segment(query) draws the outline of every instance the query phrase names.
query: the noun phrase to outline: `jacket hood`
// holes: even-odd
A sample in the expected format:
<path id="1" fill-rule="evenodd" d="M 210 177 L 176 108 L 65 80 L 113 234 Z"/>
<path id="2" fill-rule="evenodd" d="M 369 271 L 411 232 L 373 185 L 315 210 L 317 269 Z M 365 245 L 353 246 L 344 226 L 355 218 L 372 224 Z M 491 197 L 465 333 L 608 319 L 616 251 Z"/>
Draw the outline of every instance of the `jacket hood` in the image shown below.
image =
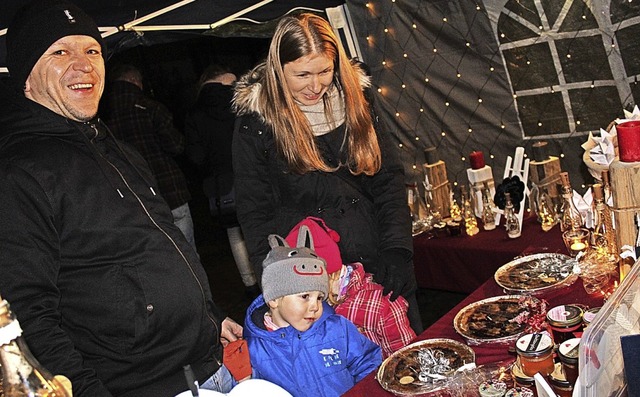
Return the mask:
<path id="1" fill-rule="evenodd" d="M 241 77 L 236 84 L 233 99 L 233 109 L 238 115 L 242 115 L 252 113 L 263 115 L 266 104 L 264 99 L 265 95 L 260 95 L 264 88 L 265 70 L 266 66 L 265 63 L 261 63 L 252 70 Z M 360 84 L 363 89 L 370 87 L 371 83 L 370 78 L 365 72 L 359 62 L 353 61 L 352 64 L 359 76 Z"/>

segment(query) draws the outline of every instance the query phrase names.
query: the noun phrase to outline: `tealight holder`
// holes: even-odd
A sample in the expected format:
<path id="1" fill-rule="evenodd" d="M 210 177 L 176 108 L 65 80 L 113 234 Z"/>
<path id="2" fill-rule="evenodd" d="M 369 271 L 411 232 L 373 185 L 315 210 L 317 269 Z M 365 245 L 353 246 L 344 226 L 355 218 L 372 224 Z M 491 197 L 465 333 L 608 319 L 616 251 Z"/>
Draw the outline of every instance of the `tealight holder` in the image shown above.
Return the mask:
<path id="1" fill-rule="evenodd" d="M 579 253 L 587 250 L 589 246 L 590 235 L 590 231 L 585 228 L 569 229 L 563 233 L 563 239 L 569 253 L 572 257 L 576 257 Z"/>

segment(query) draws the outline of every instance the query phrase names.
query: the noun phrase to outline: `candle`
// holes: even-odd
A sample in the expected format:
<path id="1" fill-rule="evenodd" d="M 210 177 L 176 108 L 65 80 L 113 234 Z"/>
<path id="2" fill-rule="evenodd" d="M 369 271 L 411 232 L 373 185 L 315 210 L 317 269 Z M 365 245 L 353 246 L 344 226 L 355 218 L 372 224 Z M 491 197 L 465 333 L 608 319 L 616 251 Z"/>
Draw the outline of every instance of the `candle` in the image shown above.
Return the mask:
<path id="1" fill-rule="evenodd" d="M 620 124 L 616 126 L 617 136 L 618 142 L 619 158 L 621 162 L 636 162 L 640 161 L 640 121 L 628 121 Z"/>
<path id="2" fill-rule="evenodd" d="M 485 167 L 485 163 L 483 155 L 484 154 L 480 151 L 475 151 L 470 153 L 470 158 L 471 168 L 475 170 L 480 169 Z"/>
<path id="3" fill-rule="evenodd" d="M 580 241 L 574 241 L 571 245 L 570 247 L 572 251 L 581 251 L 585 249 L 586 248 L 586 244 Z"/>

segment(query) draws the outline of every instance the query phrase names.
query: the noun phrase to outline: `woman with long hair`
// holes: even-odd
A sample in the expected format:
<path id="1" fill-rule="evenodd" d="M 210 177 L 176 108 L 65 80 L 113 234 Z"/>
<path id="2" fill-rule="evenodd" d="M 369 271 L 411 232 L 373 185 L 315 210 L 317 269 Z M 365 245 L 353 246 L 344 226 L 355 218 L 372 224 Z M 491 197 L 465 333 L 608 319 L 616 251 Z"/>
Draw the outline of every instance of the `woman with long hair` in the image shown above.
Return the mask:
<path id="1" fill-rule="evenodd" d="M 409 301 L 409 318 L 416 333 L 423 331 L 415 296 L 416 284 L 412 258 L 413 253 L 410 216 L 406 201 L 403 166 L 397 157 L 388 132 L 377 122 L 371 101 L 370 81 L 361 64 L 350 60 L 328 22 L 317 15 L 307 13 L 283 18 L 276 28 L 266 60 L 241 78 L 235 86 L 234 108 L 239 117 L 233 139 L 233 158 L 238 216 L 256 275 L 262 274 L 261 264 L 269 249 L 268 234 L 285 235 L 294 225 L 307 216 L 320 217 L 341 236 L 339 247 L 345 263 L 361 262 L 365 268 L 394 300 L 401 295 Z"/>

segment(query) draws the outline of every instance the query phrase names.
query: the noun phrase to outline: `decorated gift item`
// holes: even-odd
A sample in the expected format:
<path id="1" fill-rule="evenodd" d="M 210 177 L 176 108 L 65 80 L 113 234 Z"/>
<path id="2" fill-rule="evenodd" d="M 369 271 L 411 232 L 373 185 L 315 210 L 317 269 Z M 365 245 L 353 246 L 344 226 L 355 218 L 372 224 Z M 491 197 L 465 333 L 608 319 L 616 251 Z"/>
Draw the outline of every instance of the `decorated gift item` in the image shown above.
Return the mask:
<path id="1" fill-rule="evenodd" d="M 426 231 L 426 226 L 424 220 L 427 213 L 425 204 L 419 191 L 417 183 L 406 184 L 407 194 L 407 200 L 411 215 L 412 221 L 412 232 L 414 236 Z"/>
<path id="2" fill-rule="evenodd" d="M 555 344 L 561 344 L 567 340 L 575 338 L 575 332 L 582 332 L 582 320 L 583 312 L 582 308 L 576 305 L 561 305 L 551 308 L 547 313 L 547 321 L 552 331 L 553 339 Z"/>
<path id="3" fill-rule="evenodd" d="M 425 180 L 430 186 L 429 193 L 431 196 L 433 210 L 439 212 L 442 218 L 453 217 L 450 213 L 450 195 L 451 191 L 447 173 L 446 163 L 439 158 L 435 147 L 431 147 L 424 150 L 426 162 L 424 165 Z"/>
<path id="4" fill-rule="evenodd" d="M 477 224 L 477 220 L 472 208 L 472 205 L 469 197 L 466 193 L 464 186 L 461 186 L 461 191 L 463 203 L 462 214 L 464 220 L 466 233 L 468 236 L 472 236 L 478 233 L 479 229 Z"/>
<path id="5" fill-rule="evenodd" d="M 461 221 L 462 217 L 462 211 L 456 200 L 453 188 L 451 189 L 450 190 L 450 217 L 455 221 Z"/>
<path id="6" fill-rule="evenodd" d="M 611 188 L 613 221 L 614 225 L 618 252 L 624 259 L 621 263 L 620 273 L 622 280 L 629 271 L 629 262 L 633 263 L 637 258 L 638 246 L 640 246 L 639 220 L 640 216 L 640 189 L 636 188 L 640 185 L 640 162 L 628 163 L 616 160 L 614 160 L 609 167 L 609 172 Z"/>
<path id="7" fill-rule="evenodd" d="M 596 221 L 592 235 L 591 244 L 594 249 L 601 250 L 603 255 L 607 255 L 618 256 L 618 250 L 615 233 L 612 220 L 611 212 L 605 201 L 604 189 L 602 184 L 597 183 L 592 186 L 593 197 L 595 206 Z"/>
<path id="8" fill-rule="evenodd" d="M 619 159 L 623 162 L 636 162 L 640 161 L 640 121 L 629 121 L 621 123 L 616 126 L 618 141 Z"/>
<path id="9" fill-rule="evenodd" d="M 484 187 L 482 191 L 483 205 L 482 216 L 483 226 L 484 230 L 492 230 L 496 228 L 495 220 L 495 216 L 496 212 L 494 208 L 494 204 L 491 195 L 490 189 L 488 183 L 485 182 Z"/>
<path id="10" fill-rule="evenodd" d="M 517 147 L 514 156 L 507 156 L 503 177 L 503 184 L 504 186 L 506 181 L 510 181 L 519 187 L 522 186 L 522 194 L 519 194 L 517 198 L 513 191 L 506 189 L 511 193 L 511 197 L 513 202 L 515 211 L 519 222 L 520 228 L 522 228 L 524 215 L 525 199 L 528 192 L 527 185 L 528 181 L 529 165 L 530 160 L 524 158 L 524 147 Z M 494 198 L 494 202 L 499 208 L 503 209 L 498 201 L 500 198 L 498 192 L 499 189 L 496 189 L 496 195 Z M 496 223 L 500 224 L 501 213 L 499 212 L 496 217 Z"/>
<path id="11" fill-rule="evenodd" d="M 609 124 L 606 130 L 601 128 L 599 137 L 590 133 L 587 141 L 581 146 L 585 151 L 583 155 L 583 161 L 587 166 L 591 174 L 596 180 L 600 180 L 602 172 L 609 169 L 611 164 L 617 159 L 624 162 L 619 155 L 619 139 L 618 126 L 627 122 L 640 121 L 640 109 L 636 105 L 631 113 L 623 108 L 624 118 L 615 120 Z"/>
<path id="12" fill-rule="evenodd" d="M 561 192 L 559 188 L 559 175 L 561 171 L 560 160 L 558 156 L 550 156 L 548 153 L 548 145 L 546 141 L 540 141 L 532 144 L 533 158 L 529 164 L 530 170 L 529 174 L 531 185 L 530 201 L 540 223 L 544 225 L 544 221 L 549 222 L 548 218 L 544 218 L 540 211 L 545 210 L 555 213 L 555 209 L 561 205 Z M 541 202 L 544 198 L 547 208 L 543 209 Z"/>
<path id="13" fill-rule="evenodd" d="M 573 386 L 578 378 L 579 370 L 579 347 L 581 338 L 573 338 L 558 344 L 558 355 L 566 380 Z"/>
<path id="14" fill-rule="evenodd" d="M 483 199 L 482 192 L 486 185 L 489 189 L 491 198 L 495 193 L 495 185 L 491 167 L 485 164 L 483 152 L 475 151 L 470 154 L 471 168 L 466 169 L 469 182 L 470 194 L 472 201 L 475 217 L 482 218 Z"/>
<path id="15" fill-rule="evenodd" d="M 518 218 L 515 213 L 510 193 L 505 192 L 505 206 L 504 210 L 505 222 L 505 227 L 509 238 L 516 238 L 520 237 L 521 233 L 521 227 Z"/>
<path id="16" fill-rule="evenodd" d="M 515 346 L 520 362 L 521 369 L 525 375 L 531 376 L 540 373 L 546 376 L 553 372 L 554 368 L 554 363 L 553 354 L 554 344 L 550 336 L 544 333 L 534 333 L 521 336 L 516 342 Z"/>
<path id="17" fill-rule="evenodd" d="M 518 215 L 521 211 L 520 206 L 524 198 L 525 185 L 516 174 L 515 176 L 505 178 L 501 184 L 497 187 L 494 202 L 504 213 L 505 219 L 505 227 L 510 238 L 518 238 L 521 234 L 522 226 L 521 219 Z"/>
<path id="18" fill-rule="evenodd" d="M 578 229 L 584 227 L 584 219 L 581 213 L 578 209 L 573 199 L 573 190 L 571 186 L 568 172 L 562 172 L 560 175 L 562 190 L 563 203 L 559 215 L 561 232 L 573 229 Z"/>
<path id="19" fill-rule="evenodd" d="M 573 393 L 573 384 L 567 380 L 561 363 L 556 363 L 554 367 L 554 371 L 549 375 L 548 379 L 551 386 L 553 390 L 558 397 L 572 397 Z"/>

